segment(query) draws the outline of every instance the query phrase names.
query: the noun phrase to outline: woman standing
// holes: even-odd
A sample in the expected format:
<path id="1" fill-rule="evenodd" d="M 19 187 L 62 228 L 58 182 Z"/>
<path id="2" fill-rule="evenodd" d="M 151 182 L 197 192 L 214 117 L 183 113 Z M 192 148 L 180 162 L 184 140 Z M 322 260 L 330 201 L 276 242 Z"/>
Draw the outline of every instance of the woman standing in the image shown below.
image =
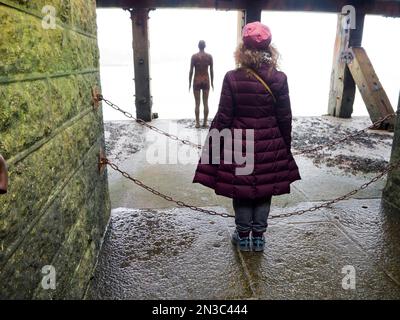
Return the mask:
<path id="1" fill-rule="evenodd" d="M 235 57 L 238 68 L 227 73 L 224 78 L 218 111 L 210 127 L 210 131 L 214 129 L 221 131 L 225 129 L 231 129 L 254 130 L 254 167 L 251 174 L 245 175 L 236 175 L 236 168 L 241 166 L 233 160 L 233 164 L 227 164 L 222 160 L 219 164 L 205 163 L 199 162 L 193 182 L 202 184 L 215 190 L 216 194 L 232 198 L 235 215 L 236 229 L 232 237 L 232 243 L 236 245 L 243 251 L 263 251 L 265 246 L 265 239 L 264 234 L 267 228 L 267 221 L 270 209 L 272 196 L 290 193 L 290 183 L 300 179 L 299 171 L 291 152 L 291 129 L 292 117 L 287 78 L 285 74 L 277 70 L 278 53 L 271 44 L 272 37 L 270 29 L 259 22 L 254 22 L 246 25 L 243 30 L 242 41 L 235 53 Z M 206 146 L 203 150 L 203 155 L 211 150 L 209 138 L 207 139 Z M 222 154 L 219 159 L 224 159 Z"/>

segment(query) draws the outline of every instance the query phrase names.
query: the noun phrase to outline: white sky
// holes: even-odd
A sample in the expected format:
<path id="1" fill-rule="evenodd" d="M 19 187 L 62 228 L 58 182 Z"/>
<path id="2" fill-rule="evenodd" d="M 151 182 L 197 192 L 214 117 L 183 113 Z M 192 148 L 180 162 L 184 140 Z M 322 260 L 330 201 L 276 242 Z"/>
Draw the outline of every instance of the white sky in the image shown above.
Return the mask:
<path id="1" fill-rule="evenodd" d="M 214 56 L 215 84 L 215 91 L 210 93 L 210 117 L 213 117 L 218 107 L 219 95 L 224 74 L 234 67 L 233 52 L 236 45 L 237 33 L 237 13 L 233 11 L 174 9 L 158 9 L 151 12 L 149 20 L 153 106 L 153 112 L 158 112 L 161 118 L 194 118 L 194 100 L 192 92 L 188 93 L 188 75 L 191 55 L 197 51 L 197 42 L 203 38 L 207 44 L 206 51 Z M 262 21 L 272 29 L 273 41 L 282 55 L 281 68 L 288 76 L 293 114 L 297 116 L 321 115 L 327 113 L 327 108 L 332 60 L 337 18 L 335 14 L 288 12 L 263 12 Z M 134 113 L 134 81 L 131 23 L 129 13 L 119 9 L 98 9 L 98 34 L 101 58 L 101 71 L 102 91 L 104 96 Z M 363 46 L 366 50 L 395 110 L 399 93 L 400 75 L 400 42 L 394 40 L 393 35 L 400 34 L 400 19 L 388 18 L 377 16 L 367 16 L 364 29 Z M 358 90 L 353 115 L 368 115 Z M 124 119 L 116 111 L 105 109 L 105 119 Z"/>

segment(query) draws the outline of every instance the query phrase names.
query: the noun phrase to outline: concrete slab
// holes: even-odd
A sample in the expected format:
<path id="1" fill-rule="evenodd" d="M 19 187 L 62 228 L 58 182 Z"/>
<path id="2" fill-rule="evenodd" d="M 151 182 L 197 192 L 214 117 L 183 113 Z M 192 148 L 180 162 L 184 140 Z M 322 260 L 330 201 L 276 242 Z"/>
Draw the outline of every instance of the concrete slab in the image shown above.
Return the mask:
<path id="1" fill-rule="evenodd" d="M 321 201 L 334 199 L 351 191 L 358 188 L 363 184 L 373 178 L 376 174 L 371 173 L 354 175 L 348 174 L 337 168 L 329 168 L 324 165 L 318 168 L 313 164 L 312 160 L 301 156 L 296 157 L 302 178 L 302 180 L 296 182 L 292 185 L 306 196 L 308 201 Z M 380 198 L 387 179 L 383 178 L 375 183 L 373 186 L 359 192 L 355 197 L 359 199 Z"/>
<path id="2" fill-rule="evenodd" d="M 383 271 L 395 282 L 400 286 L 400 248 L 398 245 L 400 242 L 400 216 L 399 212 L 379 201 L 367 199 L 362 201 L 350 200 L 337 204 L 333 210 L 328 214 L 332 215 L 336 215 L 335 224 L 355 243 L 369 256 L 371 260 L 378 264 Z"/>
<path id="3" fill-rule="evenodd" d="M 206 216 L 181 209 L 155 210 L 141 210 L 121 208 L 113 210 L 110 224 L 100 256 L 96 273 L 89 294 L 89 298 L 102 299 L 241 299 L 251 298 L 252 294 L 248 281 L 244 275 L 239 257 L 229 244 L 227 228 L 233 225 L 233 220 L 219 217 Z"/>
<path id="4" fill-rule="evenodd" d="M 400 288 L 364 251 L 331 222 L 317 222 L 315 223 L 293 223 L 271 225 L 268 234 L 268 248 L 263 255 L 247 254 L 243 253 L 244 259 L 250 273 L 252 281 L 257 291 L 256 297 L 262 299 L 400 299 Z M 347 265 L 355 268 L 355 289 L 344 290 L 341 283 L 346 275 L 341 272 Z"/>
<path id="5" fill-rule="evenodd" d="M 397 242 L 392 242 L 389 249 L 381 245 L 371 248 L 359 244 L 365 230 L 357 227 L 348 232 L 345 222 L 348 217 L 343 209 L 337 207 L 310 214 L 277 220 L 271 220 L 267 234 L 267 248 L 264 253 L 242 253 L 230 244 L 229 235 L 234 228 L 234 219 L 209 216 L 184 209 L 131 209 L 121 208 L 113 210 L 110 226 L 103 246 L 95 276 L 88 297 L 96 299 L 400 299 L 400 286 L 396 281 L 400 264 L 398 259 L 385 257 L 398 257 Z M 344 291 L 342 284 L 343 277 L 342 268 L 349 265 L 354 267 L 356 272 L 356 289 Z M 385 231 L 379 228 L 369 228 L 371 238 L 390 238 L 398 235 L 400 226 Z M 345 206 L 362 214 L 365 200 L 353 200 Z M 379 200 L 368 200 L 369 208 L 379 207 Z M 218 212 L 225 212 L 225 208 L 215 207 Z M 304 203 L 301 207 L 308 207 L 314 203 Z M 370 210 L 368 214 L 372 215 L 375 210 Z M 393 277 L 387 271 L 394 273 Z"/>

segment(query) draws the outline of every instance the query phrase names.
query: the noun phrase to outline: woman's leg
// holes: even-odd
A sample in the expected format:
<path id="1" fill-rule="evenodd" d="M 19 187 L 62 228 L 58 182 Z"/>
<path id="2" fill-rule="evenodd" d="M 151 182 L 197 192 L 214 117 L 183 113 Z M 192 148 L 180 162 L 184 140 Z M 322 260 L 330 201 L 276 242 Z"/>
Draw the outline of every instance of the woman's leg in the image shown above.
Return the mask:
<path id="1" fill-rule="evenodd" d="M 267 220 L 269 215 L 271 203 L 271 197 L 264 198 L 255 200 L 253 215 L 252 236 L 252 247 L 253 251 L 259 252 L 263 252 L 265 247 L 265 239 L 264 234 L 266 230 L 268 225 Z"/>
<path id="2" fill-rule="evenodd" d="M 268 225 L 267 220 L 269 215 L 272 197 L 268 197 L 264 198 L 255 200 L 254 205 L 254 207 L 252 219 L 253 220 L 252 229 L 253 237 L 257 236 L 261 237 L 266 230 Z"/>
<path id="3" fill-rule="evenodd" d="M 235 216 L 236 228 L 238 232 L 240 237 L 242 237 L 248 235 L 252 229 L 253 209 L 253 203 L 251 200 L 233 199 L 233 206 L 235 214 Z"/>
<path id="4" fill-rule="evenodd" d="M 242 251 L 251 251 L 251 244 L 250 233 L 252 225 L 252 221 L 253 205 L 251 200 L 247 200 L 233 199 L 233 206 L 235 213 L 236 230 L 233 234 L 231 239 L 232 243 L 238 247 Z"/>

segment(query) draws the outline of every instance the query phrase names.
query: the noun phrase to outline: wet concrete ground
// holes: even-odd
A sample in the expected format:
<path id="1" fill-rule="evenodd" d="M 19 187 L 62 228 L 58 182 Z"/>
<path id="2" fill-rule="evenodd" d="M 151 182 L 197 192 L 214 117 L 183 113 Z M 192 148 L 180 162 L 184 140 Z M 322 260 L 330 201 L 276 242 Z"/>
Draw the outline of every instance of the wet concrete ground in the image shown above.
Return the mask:
<path id="1" fill-rule="evenodd" d="M 233 218 L 214 217 L 182 208 L 155 196 L 108 169 L 113 210 L 96 271 L 87 298 L 100 299 L 315 299 L 400 299 L 400 250 L 398 246 L 400 235 L 400 212 L 381 203 L 380 197 L 385 181 L 379 181 L 349 200 L 316 212 L 288 218 L 271 220 L 267 234 L 267 247 L 264 253 L 241 253 L 230 244 L 229 237 L 234 228 Z M 291 194 L 273 198 L 272 214 L 310 207 L 322 201 L 332 199 L 356 188 L 374 176 L 380 163 L 389 161 L 392 134 L 370 131 L 351 144 L 313 156 L 296 156 L 303 179 L 293 184 Z M 109 158 L 135 177 L 167 194 L 192 204 L 222 212 L 233 213 L 230 199 L 217 196 L 210 189 L 191 183 L 196 163 L 151 164 L 154 147 L 165 145 L 166 139 L 154 140 L 157 135 L 133 122 L 105 123 Z M 299 148 L 338 137 L 369 125 L 368 119 L 341 120 L 325 117 L 321 118 L 299 118 L 295 120 L 293 145 Z M 157 120 L 152 124 L 198 143 L 202 142 L 201 131 L 206 135 L 207 130 L 194 130 L 191 121 L 181 120 L 177 121 Z M 345 276 L 341 269 L 347 265 L 355 268 L 356 289 L 342 289 L 342 281 Z M 179 146 L 170 146 L 170 152 L 175 147 L 180 153 L 186 151 Z M 333 167 L 327 158 L 337 162 Z M 352 164 L 360 164 L 354 171 Z M 337 155 L 347 156 L 345 161 Z"/>

